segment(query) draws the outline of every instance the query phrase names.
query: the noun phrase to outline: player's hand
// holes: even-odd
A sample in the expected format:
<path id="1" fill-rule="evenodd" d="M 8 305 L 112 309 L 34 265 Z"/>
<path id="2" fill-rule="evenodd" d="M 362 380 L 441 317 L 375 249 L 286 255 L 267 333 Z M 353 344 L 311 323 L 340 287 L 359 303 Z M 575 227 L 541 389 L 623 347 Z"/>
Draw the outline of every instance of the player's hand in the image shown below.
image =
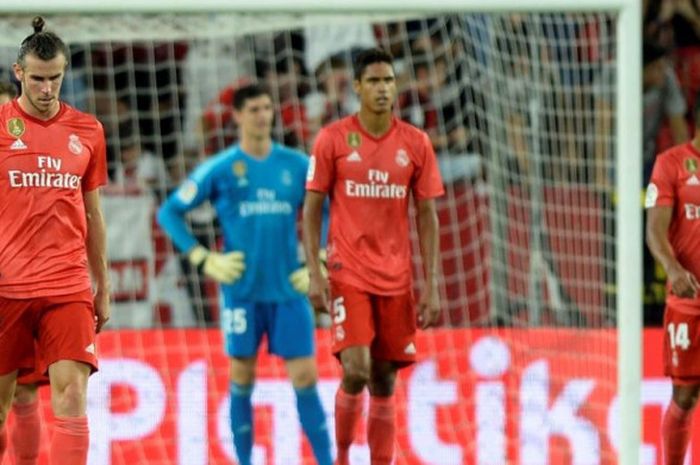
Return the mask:
<path id="1" fill-rule="evenodd" d="M 208 276 L 220 283 L 228 284 L 232 284 L 240 278 L 245 270 L 244 255 L 242 252 L 236 251 L 223 254 L 210 251 L 201 246 L 197 246 L 192 249 L 188 255 L 189 261 L 194 265 L 199 268 Z"/>
<path id="2" fill-rule="evenodd" d="M 310 282 L 309 271 L 308 267 L 304 265 L 290 274 L 289 279 L 294 289 L 301 294 L 308 294 Z M 327 276 L 327 270 L 325 265 L 326 255 L 325 250 L 321 250 L 319 255 L 321 260 L 321 272 L 324 278 Z"/>
<path id="3" fill-rule="evenodd" d="M 436 285 L 425 288 L 423 293 L 421 295 L 418 306 L 418 321 L 422 329 L 425 329 L 436 324 L 440 316 L 440 301 L 439 292 Z"/>
<path id="4" fill-rule="evenodd" d="M 104 325 L 109 320 L 111 315 L 110 296 L 109 291 L 98 289 L 94 296 L 93 301 L 95 316 L 96 328 L 96 332 L 99 333 Z"/>
<path id="5" fill-rule="evenodd" d="M 678 297 L 685 298 L 695 298 L 700 291 L 700 284 L 695 276 L 682 267 L 679 266 L 670 270 L 669 269 L 668 278 L 671 285 L 672 293 Z"/>
<path id="6" fill-rule="evenodd" d="M 320 312 L 329 313 L 329 297 L 330 291 L 327 277 L 323 274 L 309 274 L 309 278 L 308 297 L 312 306 L 316 312 Z"/>

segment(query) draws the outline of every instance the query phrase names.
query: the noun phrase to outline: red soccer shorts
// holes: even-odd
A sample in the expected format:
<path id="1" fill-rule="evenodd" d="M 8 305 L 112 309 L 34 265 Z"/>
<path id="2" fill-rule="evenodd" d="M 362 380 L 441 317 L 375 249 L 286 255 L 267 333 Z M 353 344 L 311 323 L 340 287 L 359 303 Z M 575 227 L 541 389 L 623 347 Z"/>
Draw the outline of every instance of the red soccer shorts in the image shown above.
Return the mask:
<path id="1" fill-rule="evenodd" d="M 372 294 L 347 284 L 331 281 L 331 310 L 332 324 L 331 331 L 333 342 L 332 351 L 337 356 L 346 348 L 356 346 L 369 346 L 373 359 L 392 361 L 404 366 L 415 362 L 416 352 L 415 337 L 417 328 L 415 302 L 411 291 L 398 295 L 387 296 Z"/>
<path id="2" fill-rule="evenodd" d="M 95 342 L 95 326 L 92 291 L 88 289 L 82 292 L 60 296 L 43 297 L 28 299 L 8 299 L 0 296 L 0 345 L 3 349 L 0 353 L 0 376 L 19 369 L 19 376 L 23 382 L 35 380 L 34 374 L 46 374 L 50 365 L 60 360 L 73 360 L 89 364 L 93 371 L 97 371 L 97 364 Z"/>
<path id="3" fill-rule="evenodd" d="M 681 385 L 700 384 L 700 307 L 696 301 L 681 302 L 675 301 L 667 303 L 664 314 L 664 371 L 666 375 L 671 377 L 674 384 Z"/>

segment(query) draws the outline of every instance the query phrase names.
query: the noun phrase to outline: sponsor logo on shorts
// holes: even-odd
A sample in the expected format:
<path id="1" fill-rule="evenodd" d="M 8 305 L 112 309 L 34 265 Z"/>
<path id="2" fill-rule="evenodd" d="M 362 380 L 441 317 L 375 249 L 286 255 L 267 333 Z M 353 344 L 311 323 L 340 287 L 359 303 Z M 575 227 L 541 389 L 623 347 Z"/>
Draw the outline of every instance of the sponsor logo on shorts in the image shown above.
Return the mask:
<path id="1" fill-rule="evenodd" d="M 94 343 L 90 343 L 85 349 L 85 351 L 91 354 L 95 355 L 96 349 L 95 345 Z"/>
<path id="2" fill-rule="evenodd" d="M 344 329 L 340 326 L 338 326 L 335 331 L 335 336 L 336 340 L 340 342 L 340 341 L 344 340 L 345 336 L 345 334 Z"/>
<path id="3" fill-rule="evenodd" d="M 679 366 L 679 362 L 678 353 L 674 350 L 672 353 L 672 364 L 674 367 L 678 367 Z"/>
<path id="4" fill-rule="evenodd" d="M 645 208 L 655 207 L 658 197 L 658 190 L 657 186 L 653 183 L 649 183 L 646 191 L 645 202 Z"/>

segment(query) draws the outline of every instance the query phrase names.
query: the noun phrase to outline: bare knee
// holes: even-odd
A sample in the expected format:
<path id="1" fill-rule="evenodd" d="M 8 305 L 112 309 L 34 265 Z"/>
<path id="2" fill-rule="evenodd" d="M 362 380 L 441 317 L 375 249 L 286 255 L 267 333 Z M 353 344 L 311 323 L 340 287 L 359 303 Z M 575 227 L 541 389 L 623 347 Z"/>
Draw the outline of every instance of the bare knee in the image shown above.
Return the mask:
<path id="1" fill-rule="evenodd" d="M 76 417 L 85 415 L 86 411 L 86 384 L 79 379 L 75 379 L 52 389 L 52 403 L 54 414 L 61 417 Z"/>
<path id="2" fill-rule="evenodd" d="M 673 399 L 676 404 L 679 407 L 684 410 L 690 410 L 694 408 L 697 403 L 698 397 L 700 393 L 700 385 L 686 386 L 682 386 L 674 385 L 673 390 Z"/>
<path id="3" fill-rule="evenodd" d="M 256 358 L 230 358 L 230 379 L 232 382 L 241 386 L 250 386 L 255 382 L 256 372 L 255 366 Z"/>
<path id="4" fill-rule="evenodd" d="M 369 388 L 371 396 L 386 397 L 390 396 L 394 393 L 397 370 L 396 366 L 392 362 L 382 361 L 374 361 L 372 365 L 371 376 L 369 384 Z"/>
<path id="5" fill-rule="evenodd" d="M 343 363 L 343 370 L 342 385 L 344 390 L 350 394 L 356 394 L 363 390 L 368 383 L 370 378 L 370 368 L 369 364 L 365 364 L 357 361 L 355 362 Z"/>
<path id="6" fill-rule="evenodd" d="M 305 388 L 314 385 L 317 381 L 317 371 L 315 359 L 311 357 L 304 357 L 302 358 L 290 359 L 286 361 L 287 369 L 292 385 L 296 388 Z"/>
<path id="7" fill-rule="evenodd" d="M 29 404 L 33 404 L 37 400 L 38 392 L 37 386 L 33 384 L 27 385 L 18 384 L 15 390 L 14 403 L 24 405 Z"/>

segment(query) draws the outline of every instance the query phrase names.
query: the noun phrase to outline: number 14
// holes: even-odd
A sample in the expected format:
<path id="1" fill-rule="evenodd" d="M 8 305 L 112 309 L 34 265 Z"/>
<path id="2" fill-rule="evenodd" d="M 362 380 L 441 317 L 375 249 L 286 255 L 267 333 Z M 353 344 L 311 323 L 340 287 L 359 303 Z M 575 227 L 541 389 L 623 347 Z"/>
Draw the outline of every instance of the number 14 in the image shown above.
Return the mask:
<path id="1" fill-rule="evenodd" d="M 670 347 L 673 349 L 680 348 L 686 351 L 690 345 L 690 341 L 688 335 L 688 324 L 684 322 L 679 324 L 669 323 L 667 327 L 669 334 Z"/>

